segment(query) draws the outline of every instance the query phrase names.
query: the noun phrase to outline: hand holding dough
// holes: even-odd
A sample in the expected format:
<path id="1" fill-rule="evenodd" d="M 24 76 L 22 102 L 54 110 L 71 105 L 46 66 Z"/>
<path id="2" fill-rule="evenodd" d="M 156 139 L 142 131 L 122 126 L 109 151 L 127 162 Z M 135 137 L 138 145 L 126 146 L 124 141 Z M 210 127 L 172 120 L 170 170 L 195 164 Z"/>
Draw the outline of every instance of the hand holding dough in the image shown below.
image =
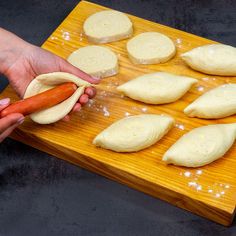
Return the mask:
<path id="1" fill-rule="evenodd" d="M 169 60 L 175 55 L 176 51 L 175 45 L 174 44 L 170 38 L 163 34 L 155 32 L 146 32 L 138 35 L 129 40 L 127 44 L 127 49 L 130 60 L 135 64 L 155 64 L 167 62 Z"/>
<path id="2" fill-rule="evenodd" d="M 192 50 L 185 53 L 181 55 L 182 59 L 193 69 L 204 73 L 215 75 L 232 76 L 236 76 L 236 48 L 231 46 L 220 44 L 209 44 L 211 45 L 207 45 L 195 48 Z"/>
<path id="3" fill-rule="evenodd" d="M 172 164 L 181 166 L 192 167 L 199 167 L 210 163 L 216 160 L 224 155 L 230 148 L 233 144 L 236 138 L 236 123 L 231 124 L 222 124 L 203 126 L 192 130 L 183 136 L 173 145 L 169 149 L 163 156 L 163 161 L 167 162 L 167 164 Z"/>
<path id="4" fill-rule="evenodd" d="M 196 117 L 210 119 L 214 119 L 226 117 L 232 115 L 236 113 L 236 84 L 224 84 L 207 92 L 198 98 L 184 109 L 184 113 L 188 115 L 190 117 Z"/>
<path id="5" fill-rule="evenodd" d="M 117 86 L 117 90 L 123 93 L 127 96 L 133 99 L 150 104 L 163 104 L 173 102 L 177 100 L 181 97 L 190 89 L 192 85 L 199 81 L 190 77 L 176 75 L 164 72 L 158 72 L 156 73 L 146 74 L 135 79 L 127 82 L 118 87 Z"/>
<path id="6" fill-rule="evenodd" d="M 123 13 L 118 11 L 110 10 L 105 10 L 96 13 L 88 17 L 84 23 L 83 27 L 85 35 L 87 36 L 89 41 L 91 42 L 98 43 L 106 43 L 116 41 L 127 38 L 131 36 L 133 32 L 133 28 L 132 23 L 128 17 Z"/>
<path id="7" fill-rule="evenodd" d="M 95 45 L 91 46 L 82 47 L 75 51 L 71 54 L 70 55 L 67 60 L 73 65 L 80 69 L 81 70 L 93 76 L 100 77 L 105 78 L 103 77 L 108 77 L 114 75 L 118 73 L 118 60 L 116 54 L 108 48 L 107 47 L 97 46 L 93 46 Z"/>
<path id="8" fill-rule="evenodd" d="M 170 129 L 173 125 L 174 119 L 168 116 L 164 116 L 151 114 L 147 114 L 143 115 L 139 115 L 127 117 L 120 120 L 114 123 L 110 126 L 97 135 L 93 142 L 96 146 L 112 150 L 118 152 L 133 152 L 141 150 L 148 147 L 152 145 L 162 138 Z"/>
<path id="9" fill-rule="evenodd" d="M 91 84 L 81 79 L 74 75 L 68 73 L 62 72 L 52 72 L 54 73 L 43 74 L 38 76 L 31 82 L 27 88 L 25 93 L 24 98 L 30 97 L 37 94 L 52 88 L 60 84 L 67 82 L 72 82 L 76 84 L 78 88 L 73 95 L 64 101 L 56 105 L 47 109 L 37 112 L 31 114 L 30 117 L 34 122 L 41 124 L 48 124 L 53 123 L 58 121 L 64 117 L 69 113 L 80 97 L 83 93 L 85 88 L 91 86 Z"/>

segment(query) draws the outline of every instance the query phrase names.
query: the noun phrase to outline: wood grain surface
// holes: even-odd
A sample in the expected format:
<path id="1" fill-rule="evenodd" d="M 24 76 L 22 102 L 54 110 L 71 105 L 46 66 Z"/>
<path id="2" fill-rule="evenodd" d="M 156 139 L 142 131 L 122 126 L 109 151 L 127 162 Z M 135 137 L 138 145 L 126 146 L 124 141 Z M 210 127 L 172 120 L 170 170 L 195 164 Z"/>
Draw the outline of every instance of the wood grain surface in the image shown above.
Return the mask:
<path id="1" fill-rule="evenodd" d="M 236 122 L 236 116 L 215 120 L 206 120 L 194 118 L 188 118 L 183 112 L 184 108 L 201 94 L 221 84 L 231 82 L 236 84 L 236 77 L 209 76 L 192 70 L 180 59 L 179 55 L 195 47 L 215 42 L 162 25 L 129 15 L 134 25 L 134 35 L 149 31 L 155 31 L 166 34 L 173 40 L 177 48 L 177 55 L 167 63 L 156 65 L 133 65 L 129 60 L 125 49 L 127 40 L 105 44 L 105 46 L 110 47 L 119 57 L 120 72 L 117 76 L 104 79 L 97 87 L 98 93 L 95 99 L 83 108 L 82 112 L 73 115 L 70 122 L 61 121 L 50 125 L 39 125 L 28 119 L 12 134 L 13 138 L 63 159 L 144 192 L 224 225 L 230 225 L 235 214 L 236 190 L 236 145 L 221 159 L 211 164 L 201 168 L 185 168 L 168 165 L 161 161 L 163 154 L 178 138 L 193 128 L 209 124 Z M 93 138 L 100 132 L 115 121 L 128 115 L 141 114 L 145 113 L 168 114 L 174 117 L 176 121 L 175 127 L 160 141 L 151 147 L 136 153 L 122 154 L 98 148 L 92 145 Z M 186 95 L 176 102 L 165 105 L 147 105 L 122 96 L 115 90 L 117 86 L 137 76 L 156 71 L 163 71 L 190 76 L 198 79 L 199 83 L 190 90 Z M 79 48 L 90 44 L 82 32 L 82 24 L 89 15 L 107 8 L 82 0 L 42 46 L 44 48 L 64 58 L 68 57 L 70 53 Z M 1 95 L 1 97 L 10 97 L 14 100 L 18 99 L 9 86 Z"/>

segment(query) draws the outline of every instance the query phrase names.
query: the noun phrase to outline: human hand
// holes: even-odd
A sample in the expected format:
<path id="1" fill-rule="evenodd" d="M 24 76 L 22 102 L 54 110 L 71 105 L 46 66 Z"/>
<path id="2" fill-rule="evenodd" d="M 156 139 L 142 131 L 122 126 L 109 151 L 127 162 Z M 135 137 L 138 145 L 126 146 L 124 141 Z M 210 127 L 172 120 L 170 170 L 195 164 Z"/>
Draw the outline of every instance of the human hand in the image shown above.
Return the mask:
<path id="1" fill-rule="evenodd" d="M 0 56 L 0 72 L 4 74 L 8 78 L 11 85 L 21 98 L 23 96 L 25 91 L 29 83 L 37 76 L 44 73 L 57 72 L 55 71 L 67 72 L 75 75 L 91 83 L 95 84 L 99 82 L 99 80 L 85 73 L 72 65 L 63 59 L 43 49 L 30 44 L 24 41 L 13 34 L 4 30 L 0 29 L 0 36 L 5 35 L 0 40 L 0 52 L 3 51 Z M 74 106 L 73 111 L 79 111 L 82 105 L 86 104 L 88 102 L 89 98 L 93 98 L 95 96 L 96 92 L 95 88 L 91 87 L 86 88 L 85 92 L 79 99 L 78 103 Z M 69 119 L 68 115 L 65 120 Z M 2 48 L 4 44 L 4 51 Z"/>
<path id="2" fill-rule="evenodd" d="M 1 142 L 8 136 L 9 136 L 12 131 L 19 125 L 24 122 L 24 117 L 23 115 L 18 113 L 14 113 L 6 116 L 4 118 L 0 118 L 0 142 Z M 9 97 L 4 99 L 0 100 L 0 111 L 2 110 L 9 105 L 10 101 Z"/>

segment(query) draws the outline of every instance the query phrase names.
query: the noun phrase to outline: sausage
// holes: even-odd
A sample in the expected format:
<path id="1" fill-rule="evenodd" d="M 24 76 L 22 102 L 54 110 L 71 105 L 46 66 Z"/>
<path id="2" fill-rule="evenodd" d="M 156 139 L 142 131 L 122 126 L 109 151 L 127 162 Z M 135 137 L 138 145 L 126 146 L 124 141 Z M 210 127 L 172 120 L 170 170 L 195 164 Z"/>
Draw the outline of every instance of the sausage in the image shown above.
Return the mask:
<path id="1" fill-rule="evenodd" d="M 25 116 L 40 110 L 46 109 L 60 103 L 68 98 L 76 91 L 77 87 L 74 83 L 70 82 L 67 82 L 56 87 L 43 92 L 33 96 L 16 102 L 11 104 L 0 112 L 0 117 L 4 117 L 12 113 L 20 113 L 24 115 Z"/>

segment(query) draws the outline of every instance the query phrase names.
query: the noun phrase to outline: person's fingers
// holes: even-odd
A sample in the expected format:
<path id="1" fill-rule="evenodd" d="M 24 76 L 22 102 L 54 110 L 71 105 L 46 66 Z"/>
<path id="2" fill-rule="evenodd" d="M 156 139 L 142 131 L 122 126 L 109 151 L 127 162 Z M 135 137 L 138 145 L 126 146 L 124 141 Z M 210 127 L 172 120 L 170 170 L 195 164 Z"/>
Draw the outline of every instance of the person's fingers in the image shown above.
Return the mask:
<path id="1" fill-rule="evenodd" d="M 89 100 L 89 95 L 87 94 L 82 94 L 79 99 L 79 100 L 74 106 L 71 112 L 62 119 L 62 120 L 66 122 L 70 121 L 70 114 L 74 112 L 79 112 L 81 109 L 82 105 L 85 105 Z"/>
<path id="2" fill-rule="evenodd" d="M 70 115 L 74 112 L 79 112 L 81 109 L 81 104 L 80 103 L 76 103 L 71 112 L 62 119 L 62 120 L 66 122 L 70 121 Z"/>
<path id="3" fill-rule="evenodd" d="M 72 110 L 72 112 L 79 112 L 81 109 L 81 104 L 80 103 L 76 103 Z"/>
<path id="4" fill-rule="evenodd" d="M 0 134 L 0 143 L 11 134 L 14 129 L 20 124 L 17 123 L 7 128 L 4 132 Z"/>
<path id="5" fill-rule="evenodd" d="M 4 132 L 7 128 L 17 123 L 20 124 L 24 121 L 24 116 L 22 114 L 18 113 L 12 113 L 14 114 L 10 114 L 0 119 L 0 134 Z"/>
<path id="6" fill-rule="evenodd" d="M 24 120 L 24 116 L 23 115 L 18 113 L 13 113 L 15 114 L 11 114 L 1 119 L 0 120 L 0 142 L 2 142 L 6 137 L 10 135 L 10 134 L 18 125 L 22 124 Z"/>
<path id="7" fill-rule="evenodd" d="M 1 99 L 0 102 L 0 111 L 7 107 L 10 103 L 10 99 L 8 98 L 3 98 L 5 99 Z"/>
<path id="8" fill-rule="evenodd" d="M 62 120 L 66 122 L 70 121 L 70 116 L 68 115 L 66 115 Z"/>
<path id="9" fill-rule="evenodd" d="M 60 62 L 60 67 L 61 71 L 66 72 L 73 74 L 86 81 L 93 84 L 96 84 L 100 82 L 100 78 L 89 75 L 83 71 L 82 71 L 76 67 L 72 65 L 68 62 L 62 59 Z"/>
<path id="10" fill-rule="evenodd" d="M 79 102 L 82 106 L 86 104 L 89 100 L 89 98 L 87 94 L 84 94 L 80 96 L 79 101 Z"/>
<path id="11" fill-rule="evenodd" d="M 91 98 L 95 97 L 96 93 L 96 88 L 92 87 L 88 87 L 86 88 L 84 93 L 88 95 L 89 99 L 93 99 Z"/>

